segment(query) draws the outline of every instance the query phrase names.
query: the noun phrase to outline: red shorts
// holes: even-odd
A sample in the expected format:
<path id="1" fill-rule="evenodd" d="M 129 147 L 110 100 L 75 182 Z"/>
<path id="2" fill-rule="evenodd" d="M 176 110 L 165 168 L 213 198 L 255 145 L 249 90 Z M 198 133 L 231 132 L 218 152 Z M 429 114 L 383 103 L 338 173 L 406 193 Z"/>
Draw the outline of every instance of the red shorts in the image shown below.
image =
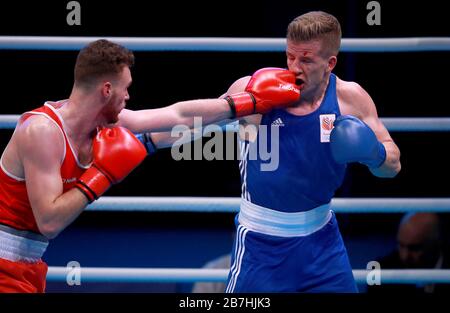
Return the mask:
<path id="1" fill-rule="evenodd" d="M 47 264 L 41 260 L 34 263 L 21 262 L 19 261 L 15 262 L 0 258 L 0 293 L 42 293 L 45 291 L 46 283 L 46 276 L 48 268 Z"/>

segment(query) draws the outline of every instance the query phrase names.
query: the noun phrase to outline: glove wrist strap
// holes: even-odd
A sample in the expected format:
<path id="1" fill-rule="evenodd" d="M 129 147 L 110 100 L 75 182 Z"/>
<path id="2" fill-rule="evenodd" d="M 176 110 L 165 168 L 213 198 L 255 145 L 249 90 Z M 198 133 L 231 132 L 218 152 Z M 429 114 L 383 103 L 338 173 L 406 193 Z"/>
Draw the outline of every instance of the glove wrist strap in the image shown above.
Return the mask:
<path id="1" fill-rule="evenodd" d="M 140 133 L 135 135 L 140 142 L 144 145 L 147 151 L 148 155 L 152 155 L 156 153 L 157 152 L 157 148 L 151 137 L 149 133 Z"/>
<path id="2" fill-rule="evenodd" d="M 256 100 L 252 94 L 247 92 L 242 92 L 240 93 L 234 94 L 225 98 L 229 104 L 232 115 L 231 118 L 235 118 L 249 115 L 253 114 L 257 112 Z"/>
<path id="3" fill-rule="evenodd" d="M 87 198 L 90 203 L 97 199 L 104 193 L 108 190 L 112 183 L 106 175 L 104 175 L 102 171 L 93 165 L 85 171 L 78 181 L 76 186 Z"/>

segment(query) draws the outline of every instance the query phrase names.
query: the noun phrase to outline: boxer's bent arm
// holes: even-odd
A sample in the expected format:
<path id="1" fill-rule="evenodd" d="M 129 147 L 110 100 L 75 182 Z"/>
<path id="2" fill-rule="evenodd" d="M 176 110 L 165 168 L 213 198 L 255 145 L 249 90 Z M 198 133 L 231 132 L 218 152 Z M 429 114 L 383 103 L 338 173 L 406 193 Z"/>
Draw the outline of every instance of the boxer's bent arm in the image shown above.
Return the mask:
<path id="1" fill-rule="evenodd" d="M 63 194 L 63 185 L 60 173 L 61 164 L 64 150 L 64 141 L 59 130 L 49 121 L 40 121 L 34 121 L 21 127 L 17 138 L 19 149 L 19 155 L 24 168 L 28 197 L 39 229 L 42 234 L 50 239 L 55 237 L 81 213 L 87 204 L 87 199 L 78 189 L 74 188 Z"/>
<path id="2" fill-rule="evenodd" d="M 228 103 L 225 99 L 202 99 L 179 102 L 163 108 L 134 111 L 123 109 L 119 116 L 119 125 L 127 128 L 133 132 L 137 133 L 146 132 L 159 132 L 170 131 L 174 126 L 181 125 L 186 126 L 190 128 L 194 127 L 194 117 L 201 118 L 201 123 L 205 125 L 226 119 L 231 117 L 232 112 Z"/>
<path id="3" fill-rule="evenodd" d="M 380 167 L 376 168 L 370 168 L 370 170 L 374 176 L 381 177 L 388 177 L 386 178 L 394 177 L 398 174 L 401 169 L 400 156 L 400 151 L 398 147 L 394 142 L 390 136 L 387 130 L 379 118 L 374 119 L 373 117 L 363 119 L 363 120 L 374 132 L 380 142 L 384 145 L 386 152 L 386 159 L 384 163 Z"/>
<path id="4" fill-rule="evenodd" d="M 373 131 L 378 139 L 384 146 L 386 150 L 386 160 L 379 168 L 371 169 L 372 174 L 378 177 L 395 177 L 401 169 L 400 156 L 400 151 L 396 144 L 395 144 L 388 131 L 379 118 L 377 112 L 375 104 L 369 94 L 359 85 L 355 83 L 347 83 L 347 87 L 345 88 L 345 92 L 341 92 L 341 96 L 345 102 L 351 104 L 346 108 L 350 108 L 349 111 L 343 111 L 342 114 L 350 114 L 359 118 L 367 124 Z"/>

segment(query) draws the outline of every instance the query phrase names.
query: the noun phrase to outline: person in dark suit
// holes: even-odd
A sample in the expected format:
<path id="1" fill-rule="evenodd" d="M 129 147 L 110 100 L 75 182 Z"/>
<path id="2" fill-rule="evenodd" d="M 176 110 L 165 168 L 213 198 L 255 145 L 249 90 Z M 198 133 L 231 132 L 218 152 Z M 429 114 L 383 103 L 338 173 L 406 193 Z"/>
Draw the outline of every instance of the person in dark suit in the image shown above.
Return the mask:
<path id="1" fill-rule="evenodd" d="M 442 222 L 439 216 L 435 213 L 408 213 L 402 219 L 399 226 L 397 234 L 397 249 L 393 251 L 389 254 L 377 260 L 380 264 L 381 270 L 386 269 L 450 269 L 450 253 L 448 246 L 443 237 L 442 226 Z M 369 286 L 367 290 L 370 293 L 384 293 L 388 292 L 393 293 L 450 293 L 450 284 L 382 284 L 378 285 Z"/>

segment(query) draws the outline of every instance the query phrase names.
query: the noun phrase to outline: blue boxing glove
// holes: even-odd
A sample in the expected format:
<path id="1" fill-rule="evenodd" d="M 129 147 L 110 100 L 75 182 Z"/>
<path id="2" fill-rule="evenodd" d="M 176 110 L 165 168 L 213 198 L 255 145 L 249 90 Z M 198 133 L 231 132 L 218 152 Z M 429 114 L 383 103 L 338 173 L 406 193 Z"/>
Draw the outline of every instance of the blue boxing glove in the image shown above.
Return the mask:
<path id="1" fill-rule="evenodd" d="M 386 151 L 384 145 L 380 142 L 379 142 L 374 133 L 369 126 L 359 119 L 350 115 L 341 115 L 334 122 L 334 127 L 330 135 L 330 146 L 332 155 L 335 161 L 341 164 L 353 162 L 359 162 L 371 168 L 378 168 L 383 164 L 386 158 Z"/>

